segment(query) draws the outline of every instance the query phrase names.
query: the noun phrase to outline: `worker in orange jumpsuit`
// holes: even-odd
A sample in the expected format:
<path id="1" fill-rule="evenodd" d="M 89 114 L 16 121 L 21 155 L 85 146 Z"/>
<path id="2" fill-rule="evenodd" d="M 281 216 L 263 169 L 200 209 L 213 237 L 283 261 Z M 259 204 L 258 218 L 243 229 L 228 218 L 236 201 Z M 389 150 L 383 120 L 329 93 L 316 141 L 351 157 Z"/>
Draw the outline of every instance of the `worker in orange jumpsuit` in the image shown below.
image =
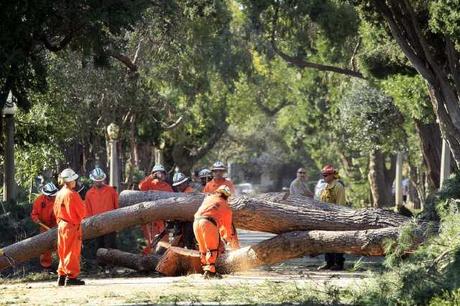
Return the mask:
<path id="1" fill-rule="evenodd" d="M 32 210 L 31 215 L 31 219 L 40 226 L 40 233 L 44 232 L 51 228 L 55 227 L 57 225 L 56 220 L 53 209 L 55 200 L 55 196 L 58 190 L 56 186 L 52 183 L 48 183 L 43 186 L 41 190 L 42 194 L 34 201 Z M 51 251 L 47 251 L 40 255 L 40 263 L 42 267 L 46 270 L 50 269 L 52 262 L 52 255 Z"/>
<path id="2" fill-rule="evenodd" d="M 207 183 L 203 190 L 204 193 L 212 193 L 217 190 L 217 188 L 221 186 L 222 185 L 228 186 L 232 194 L 236 193 L 235 192 L 235 188 L 231 180 L 224 177 L 225 171 L 226 173 L 226 168 L 224 164 L 220 161 L 216 161 L 213 165 L 212 169 L 213 179 Z"/>
<path id="3" fill-rule="evenodd" d="M 228 203 L 228 198 L 231 194 L 230 190 L 228 186 L 223 185 L 217 188 L 215 192 L 205 198 L 203 202 L 194 216 L 194 220 L 193 227 L 195 236 L 198 242 L 202 267 L 204 271 L 204 278 L 222 278 L 216 271 L 215 264 L 220 252 L 219 247 L 221 238 L 230 245 L 231 249 L 239 249 L 239 243 L 235 229 L 232 224 L 232 211 Z"/>
<path id="4" fill-rule="evenodd" d="M 193 229 L 193 222 L 185 221 L 173 221 L 174 228 L 173 233 L 173 245 L 183 247 L 189 249 L 197 249 L 196 245 L 197 243 L 194 236 Z M 192 193 L 196 191 L 190 186 L 190 179 L 183 174 L 184 173 L 176 172 L 173 178 L 173 189 L 177 192 Z"/>
<path id="5" fill-rule="evenodd" d="M 166 171 L 164 167 L 160 164 L 154 166 L 150 175 L 145 178 L 139 184 L 139 189 L 142 191 L 158 191 L 173 192 L 172 188 L 166 181 Z M 149 254 L 153 252 L 152 245 L 155 236 L 163 232 L 165 228 L 165 220 L 156 220 L 150 223 L 142 225 L 142 228 L 146 242 L 146 246 L 143 251 L 143 254 Z M 166 234 L 162 240 L 168 242 L 168 237 Z"/>
<path id="6" fill-rule="evenodd" d="M 87 214 L 86 216 L 89 217 L 119 208 L 119 203 L 118 194 L 114 188 L 105 184 L 106 175 L 101 168 L 95 168 L 90 174 L 90 178 L 93 182 L 93 186 L 87 191 L 85 198 L 85 202 Z M 116 231 L 96 238 L 96 250 L 100 248 L 117 248 L 116 241 Z"/>
<path id="7" fill-rule="evenodd" d="M 212 172 L 208 169 L 205 168 L 200 171 L 198 175 L 200 180 L 201 186 L 200 192 L 201 191 L 203 191 L 208 182 L 212 180 Z"/>
<path id="8" fill-rule="evenodd" d="M 58 225 L 58 240 L 57 244 L 59 259 L 59 266 L 57 271 L 58 275 L 58 286 L 85 285 L 84 281 L 77 278 L 80 273 L 80 260 L 82 241 L 82 235 L 81 222 L 86 215 L 86 211 L 84 203 L 79 194 L 74 190 L 76 186 L 76 181 L 79 176 L 72 169 L 68 168 L 61 172 L 59 179 L 60 185 L 64 185 L 58 193 L 57 191 L 54 207 L 54 212 Z"/>

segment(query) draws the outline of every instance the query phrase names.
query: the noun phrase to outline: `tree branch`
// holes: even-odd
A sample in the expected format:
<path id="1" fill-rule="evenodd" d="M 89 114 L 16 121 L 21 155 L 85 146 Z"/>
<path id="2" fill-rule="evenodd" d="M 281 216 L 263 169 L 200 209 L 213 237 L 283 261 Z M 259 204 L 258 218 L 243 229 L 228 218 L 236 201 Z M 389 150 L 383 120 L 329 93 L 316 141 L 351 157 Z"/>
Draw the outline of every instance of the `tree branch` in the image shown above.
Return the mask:
<path id="1" fill-rule="evenodd" d="M 344 68 L 328 65 L 309 62 L 303 59 L 295 57 L 290 56 L 284 53 L 278 49 L 273 39 L 271 43 L 273 49 L 282 59 L 291 64 L 299 68 L 310 68 L 315 69 L 321 71 L 328 71 L 337 73 L 345 75 L 362 79 L 365 79 L 363 75 L 359 72 Z"/>
<path id="2" fill-rule="evenodd" d="M 121 54 L 115 52 L 111 50 L 107 50 L 109 51 L 105 51 L 107 55 L 112 57 L 116 59 L 126 66 L 131 72 L 136 72 L 138 71 L 138 67 L 128 56 Z"/>
<path id="3" fill-rule="evenodd" d="M 259 95 L 256 95 L 255 100 L 255 102 L 256 104 L 263 113 L 270 117 L 272 117 L 278 113 L 281 109 L 290 104 L 290 103 L 287 99 L 283 99 L 280 104 L 279 104 L 272 109 L 263 104 Z"/>

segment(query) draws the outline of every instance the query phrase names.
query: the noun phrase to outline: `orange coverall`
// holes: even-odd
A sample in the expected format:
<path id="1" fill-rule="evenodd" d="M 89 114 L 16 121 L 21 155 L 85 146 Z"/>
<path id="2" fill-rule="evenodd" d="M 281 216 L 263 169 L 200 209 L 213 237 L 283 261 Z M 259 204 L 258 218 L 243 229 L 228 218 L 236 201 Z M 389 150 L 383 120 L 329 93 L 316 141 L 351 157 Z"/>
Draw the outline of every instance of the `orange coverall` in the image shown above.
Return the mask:
<path id="1" fill-rule="evenodd" d="M 82 240 L 81 220 L 86 216 L 86 211 L 84 203 L 80 196 L 77 192 L 70 189 L 65 185 L 57 194 L 54 206 L 54 211 L 58 224 L 58 244 L 59 266 L 57 271 L 58 275 L 62 276 L 66 275 L 70 278 L 77 278 L 80 272 L 80 259 Z"/>
<path id="2" fill-rule="evenodd" d="M 51 228 L 56 226 L 56 220 L 53 209 L 55 198 L 42 194 L 34 201 L 31 215 L 31 219 L 36 223 L 40 222 L 47 226 Z M 43 268 L 50 268 L 52 261 L 52 255 L 51 251 L 46 251 L 40 255 L 40 263 Z M 40 226 L 40 233 L 47 231 L 44 227 Z"/>
<path id="3" fill-rule="evenodd" d="M 86 210 L 87 214 L 86 217 L 90 217 L 98 214 L 116 209 L 118 209 L 119 205 L 118 193 L 116 191 L 113 187 L 106 185 L 99 188 L 93 186 L 86 194 L 85 199 Z"/>
<path id="4" fill-rule="evenodd" d="M 142 225 L 143 234 L 147 244 L 143 251 L 144 254 L 148 254 L 152 252 L 152 242 L 156 235 L 161 233 L 165 228 L 165 220 L 156 220 L 150 223 Z M 151 175 L 145 178 L 144 180 L 139 183 L 139 189 L 142 191 L 157 191 L 174 192 L 171 186 L 167 182 L 161 181 L 157 179 L 152 179 Z M 168 238 L 165 234 L 164 241 L 168 241 Z"/>
<path id="5" fill-rule="evenodd" d="M 194 222 L 193 227 L 195 236 L 198 241 L 201 261 L 204 271 L 216 272 L 215 263 L 219 254 L 219 245 L 221 237 L 226 241 L 228 241 L 233 249 L 239 248 L 239 243 L 236 234 L 232 225 L 232 211 L 227 202 L 227 201 L 217 194 L 213 194 L 205 198 L 205 199 L 194 216 Z"/>
<path id="6" fill-rule="evenodd" d="M 213 179 L 207 183 L 203 190 L 204 193 L 212 193 L 217 190 L 217 188 L 221 186 L 221 185 L 225 185 L 229 187 L 233 195 L 235 192 L 235 188 L 231 180 L 225 178 L 219 179 L 213 178 L 215 179 Z"/>

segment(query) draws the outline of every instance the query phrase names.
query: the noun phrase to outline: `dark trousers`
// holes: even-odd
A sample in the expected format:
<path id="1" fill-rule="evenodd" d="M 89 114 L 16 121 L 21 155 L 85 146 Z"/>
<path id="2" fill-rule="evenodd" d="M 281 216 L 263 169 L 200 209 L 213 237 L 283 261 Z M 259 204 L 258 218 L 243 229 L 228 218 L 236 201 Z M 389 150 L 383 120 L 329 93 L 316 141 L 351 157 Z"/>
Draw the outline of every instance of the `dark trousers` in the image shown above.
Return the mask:
<path id="1" fill-rule="evenodd" d="M 326 253 L 325 255 L 325 259 L 328 265 L 332 266 L 335 265 L 343 266 L 343 265 L 345 261 L 344 254 L 342 253 Z"/>
<path id="2" fill-rule="evenodd" d="M 109 249 L 110 248 L 115 249 L 117 248 L 117 244 L 116 240 L 117 238 L 117 234 L 118 233 L 114 232 L 96 238 L 96 253 L 99 248 L 105 248 Z"/>

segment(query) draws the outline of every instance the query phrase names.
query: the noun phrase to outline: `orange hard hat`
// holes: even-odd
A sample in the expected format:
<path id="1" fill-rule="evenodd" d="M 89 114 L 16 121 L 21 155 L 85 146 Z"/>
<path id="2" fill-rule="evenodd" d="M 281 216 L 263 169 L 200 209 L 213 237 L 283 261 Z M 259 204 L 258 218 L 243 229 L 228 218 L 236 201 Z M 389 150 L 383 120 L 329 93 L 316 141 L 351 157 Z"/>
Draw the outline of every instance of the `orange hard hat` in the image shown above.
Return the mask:
<path id="1" fill-rule="evenodd" d="M 331 165 L 325 165 L 322 170 L 321 172 L 323 175 L 326 174 L 336 174 L 337 172 L 335 168 Z"/>

